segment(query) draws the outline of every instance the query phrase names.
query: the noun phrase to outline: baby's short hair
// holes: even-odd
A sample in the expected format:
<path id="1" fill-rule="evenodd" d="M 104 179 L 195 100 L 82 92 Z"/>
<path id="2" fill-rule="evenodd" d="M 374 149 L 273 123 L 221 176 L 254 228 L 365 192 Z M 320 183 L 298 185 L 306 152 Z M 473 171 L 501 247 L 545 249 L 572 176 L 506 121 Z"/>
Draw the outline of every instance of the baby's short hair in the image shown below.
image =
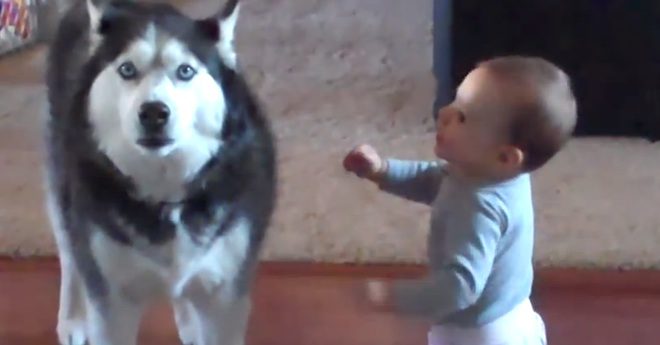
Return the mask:
<path id="1" fill-rule="evenodd" d="M 477 66 L 484 68 L 496 77 L 528 90 L 532 90 L 534 96 L 513 105 L 513 113 L 509 139 L 511 144 L 521 149 L 525 155 L 523 170 L 527 172 L 533 171 L 541 167 L 557 153 L 572 136 L 577 120 L 577 104 L 572 90 L 570 78 L 564 71 L 554 64 L 540 57 L 516 56 L 502 56 L 481 62 Z"/>

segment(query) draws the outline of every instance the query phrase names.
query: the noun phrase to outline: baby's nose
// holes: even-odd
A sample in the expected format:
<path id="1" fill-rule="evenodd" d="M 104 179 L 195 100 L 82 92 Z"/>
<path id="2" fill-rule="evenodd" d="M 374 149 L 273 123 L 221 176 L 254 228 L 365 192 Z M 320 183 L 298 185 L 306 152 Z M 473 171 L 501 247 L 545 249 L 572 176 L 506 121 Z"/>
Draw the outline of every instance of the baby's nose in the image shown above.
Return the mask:
<path id="1" fill-rule="evenodd" d="M 447 126 L 452 123 L 453 117 L 451 112 L 443 112 L 441 115 L 440 120 L 441 118 L 441 125 L 443 126 Z"/>

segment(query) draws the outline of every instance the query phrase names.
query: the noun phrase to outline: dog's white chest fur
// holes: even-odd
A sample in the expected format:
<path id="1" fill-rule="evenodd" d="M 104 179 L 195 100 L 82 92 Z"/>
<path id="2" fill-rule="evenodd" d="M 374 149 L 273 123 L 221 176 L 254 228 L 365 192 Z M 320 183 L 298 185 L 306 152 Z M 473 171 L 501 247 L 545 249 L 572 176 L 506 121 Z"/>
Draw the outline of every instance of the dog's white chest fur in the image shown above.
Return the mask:
<path id="1" fill-rule="evenodd" d="M 249 223 L 244 219 L 238 219 L 227 232 L 204 247 L 195 243 L 183 226 L 179 225 L 175 237 L 170 241 L 161 245 L 152 245 L 136 236 L 130 246 L 122 245 L 112 240 L 101 231 L 95 232 L 91 244 L 94 257 L 104 277 L 115 285 L 120 287 L 119 291 L 128 299 L 141 300 L 165 296 L 177 298 L 200 292 L 207 293 L 220 289 L 231 294 L 243 263 L 249 249 Z"/>
<path id="2" fill-rule="evenodd" d="M 130 177 L 136 189 L 136 198 L 157 201 L 178 202 L 185 196 L 185 185 L 202 168 L 219 146 L 219 142 L 215 141 L 216 149 L 211 149 L 212 144 L 206 147 L 202 144 L 178 148 L 166 157 L 160 157 L 156 155 L 144 155 L 134 145 L 118 140 L 104 149 L 113 158 L 113 162 L 123 174 Z"/>

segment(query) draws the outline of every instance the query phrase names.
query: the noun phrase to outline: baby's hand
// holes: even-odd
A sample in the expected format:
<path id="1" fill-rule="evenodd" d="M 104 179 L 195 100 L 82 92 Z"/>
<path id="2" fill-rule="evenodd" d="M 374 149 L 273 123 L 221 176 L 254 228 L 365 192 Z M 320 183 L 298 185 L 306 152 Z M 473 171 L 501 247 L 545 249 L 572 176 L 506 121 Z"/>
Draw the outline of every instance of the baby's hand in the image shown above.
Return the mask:
<path id="1" fill-rule="evenodd" d="M 390 310 L 392 305 L 392 294 L 390 285 L 388 282 L 380 280 L 370 280 L 366 282 L 366 295 L 369 302 L 371 306 L 377 309 L 382 310 Z"/>
<path id="2" fill-rule="evenodd" d="M 356 147 L 349 152 L 344 158 L 343 165 L 347 171 L 355 173 L 358 177 L 371 179 L 372 180 L 379 178 L 386 169 L 386 163 L 372 146 L 365 144 Z"/>

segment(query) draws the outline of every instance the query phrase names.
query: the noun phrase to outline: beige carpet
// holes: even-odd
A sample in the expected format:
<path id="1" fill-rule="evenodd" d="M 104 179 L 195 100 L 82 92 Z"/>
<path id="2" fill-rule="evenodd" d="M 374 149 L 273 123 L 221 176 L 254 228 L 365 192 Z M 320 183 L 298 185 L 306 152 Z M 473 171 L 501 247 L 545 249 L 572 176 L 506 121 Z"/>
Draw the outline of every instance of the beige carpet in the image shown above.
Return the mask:
<path id="1" fill-rule="evenodd" d="M 431 158 L 430 115 L 434 82 L 431 75 L 430 1 L 412 3 L 392 0 L 378 2 L 301 0 L 266 1 L 246 0 L 236 37 L 242 64 L 249 73 L 250 80 L 266 104 L 277 134 L 280 150 L 281 196 L 264 258 L 342 262 L 423 262 L 428 210 L 381 193 L 341 171 L 341 155 L 358 142 L 369 141 L 387 153 L 404 158 Z M 535 175 L 534 184 L 538 226 L 536 260 L 541 266 L 660 267 L 660 146 L 641 141 L 602 138 L 574 140 L 548 167 Z M 38 47 L 0 60 L 0 253 L 19 255 L 53 255 L 53 244 L 42 206 L 39 141 L 40 119 L 44 108 L 43 47 Z M 217 2 L 206 0 L 182 4 L 192 14 L 206 13 Z"/>

